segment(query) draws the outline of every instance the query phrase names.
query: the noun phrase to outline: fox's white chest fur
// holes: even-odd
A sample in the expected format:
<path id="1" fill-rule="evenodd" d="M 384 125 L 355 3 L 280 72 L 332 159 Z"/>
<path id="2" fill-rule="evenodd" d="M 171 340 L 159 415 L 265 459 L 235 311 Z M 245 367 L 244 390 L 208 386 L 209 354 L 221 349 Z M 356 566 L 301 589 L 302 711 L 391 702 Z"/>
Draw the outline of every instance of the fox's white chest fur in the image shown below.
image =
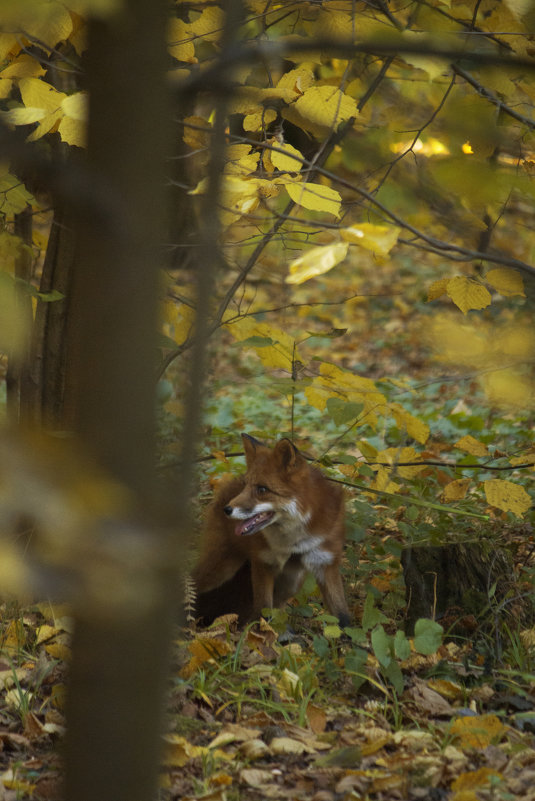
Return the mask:
<path id="1" fill-rule="evenodd" d="M 308 524 L 312 515 L 300 511 L 296 501 L 292 500 L 287 504 L 283 516 L 264 529 L 263 534 L 269 546 L 260 552 L 260 559 L 266 564 L 271 565 L 281 571 L 290 557 L 301 554 L 303 566 L 318 578 L 323 577 L 323 568 L 333 562 L 333 554 L 322 548 L 324 537 L 316 535 L 311 535 L 308 530 Z"/>

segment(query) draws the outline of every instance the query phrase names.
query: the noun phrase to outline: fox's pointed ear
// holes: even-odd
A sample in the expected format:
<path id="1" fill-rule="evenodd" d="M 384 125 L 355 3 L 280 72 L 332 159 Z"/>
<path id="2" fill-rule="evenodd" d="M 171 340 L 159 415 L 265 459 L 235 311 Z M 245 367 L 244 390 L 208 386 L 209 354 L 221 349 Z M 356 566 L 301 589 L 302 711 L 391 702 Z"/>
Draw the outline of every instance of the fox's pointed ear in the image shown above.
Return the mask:
<path id="1" fill-rule="evenodd" d="M 302 458 L 297 448 L 287 437 L 277 442 L 274 449 L 275 456 L 278 460 L 281 467 L 286 470 L 291 470 L 295 468 L 301 460 Z"/>
<path id="2" fill-rule="evenodd" d="M 262 443 L 253 437 L 245 433 L 241 434 L 247 465 L 252 460 L 258 447 L 262 447 Z"/>

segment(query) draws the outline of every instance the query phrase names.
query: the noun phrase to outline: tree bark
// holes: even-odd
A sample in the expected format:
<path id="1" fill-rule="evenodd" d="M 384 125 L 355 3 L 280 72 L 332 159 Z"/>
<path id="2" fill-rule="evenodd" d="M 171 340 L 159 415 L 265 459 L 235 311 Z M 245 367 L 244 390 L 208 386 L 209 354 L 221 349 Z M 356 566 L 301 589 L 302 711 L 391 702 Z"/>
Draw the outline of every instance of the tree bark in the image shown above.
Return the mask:
<path id="1" fill-rule="evenodd" d="M 434 547 L 414 546 L 402 552 L 402 561 L 406 590 L 407 609 L 406 616 L 406 630 L 412 634 L 415 622 L 420 618 L 435 619 L 442 624 L 448 633 L 463 634 L 471 633 L 491 618 L 492 610 L 503 598 L 514 582 L 511 557 L 506 550 L 491 547 L 488 541 L 483 540 L 479 543 L 453 544 Z"/>
<path id="2" fill-rule="evenodd" d="M 7 406 L 9 415 L 12 421 L 17 423 L 21 415 L 21 407 L 28 390 L 30 378 L 29 374 L 30 342 L 32 326 L 32 312 L 31 299 L 24 286 L 30 283 L 32 271 L 32 256 L 30 250 L 32 243 L 32 210 L 29 206 L 21 212 L 15 215 L 14 226 L 14 232 L 28 248 L 22 249 L 15 261 L 15 276 L 20 282 L 16 288 L 16 298 L 19 319 L 24 321 L 26 332 L 25 340 L 18 352 L 9 354 L 6 378 Z"/>
<path id="3" fill-rule="evenodd" d="M 144 801 L 156 797 L 158 758 L 172 616 L 170 579 L 159 565 L 165 563 L 165 543 L 154 522 L 154 370 L 159 266 L 162 262 L 165 222 L 165 164 L 170 116 L 167 108 L 165 29 L 167 6 L 166 0 L 125 0 L 121 10 L 105 20 L 91 20 L 87 68 L 90 108 L 87 161 L 93 180 L 91 196 L 76 212 L 76 256 L 68 330 L 69 342 L 68 362 L 74 381 L 67 386 L 66 401 L 74 412 L 75 430 L 83 450 L 116 482 L 122 483 L 136 503 L 130 505 L 130 519 L 111 521 L 95 517 L 93 531 L 96 546 L 103 541 L 106 553 L 124 554 L 124 568 L 117 567 L 113 582 L 95 581 L 99 592 L 75 610 L 75 629 L 67 715 L 66 770 L 66 798 L 71 801 Z M 143 553 L 153 554 L 143 565 Z"/>

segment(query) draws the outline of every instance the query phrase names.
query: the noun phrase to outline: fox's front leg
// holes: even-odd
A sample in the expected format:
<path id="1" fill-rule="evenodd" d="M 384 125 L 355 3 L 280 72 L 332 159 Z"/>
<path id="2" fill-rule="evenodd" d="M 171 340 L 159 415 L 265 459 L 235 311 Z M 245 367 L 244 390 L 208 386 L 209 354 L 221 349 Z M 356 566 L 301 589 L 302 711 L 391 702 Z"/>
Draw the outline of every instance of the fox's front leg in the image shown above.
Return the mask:
<path id="1" fill-rule="evenodd" d="M 273 608 L 274 602 L 274 591 L 275 573 L 272 567 L 259 560 L 252 560 L 251 565 L 251 573 L 253 593 L 253 614 L 252 619 L 256 619 L 260 617 L 264 608 Z"/>

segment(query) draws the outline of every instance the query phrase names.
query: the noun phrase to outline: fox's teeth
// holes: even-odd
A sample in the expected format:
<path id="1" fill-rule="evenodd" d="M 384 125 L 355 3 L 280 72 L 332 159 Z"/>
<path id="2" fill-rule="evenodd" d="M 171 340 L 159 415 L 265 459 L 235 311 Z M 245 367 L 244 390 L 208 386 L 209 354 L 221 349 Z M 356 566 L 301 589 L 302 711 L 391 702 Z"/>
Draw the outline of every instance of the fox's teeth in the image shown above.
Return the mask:
<path id="1" fill-rule="evenodd" d="M 252 516 L 241 522 L 236 525 L 235 532 L 238 536 L 249 535 L 263 528 L 270 523 L 274 515 L 274 511 L 265 511 Z"/>

